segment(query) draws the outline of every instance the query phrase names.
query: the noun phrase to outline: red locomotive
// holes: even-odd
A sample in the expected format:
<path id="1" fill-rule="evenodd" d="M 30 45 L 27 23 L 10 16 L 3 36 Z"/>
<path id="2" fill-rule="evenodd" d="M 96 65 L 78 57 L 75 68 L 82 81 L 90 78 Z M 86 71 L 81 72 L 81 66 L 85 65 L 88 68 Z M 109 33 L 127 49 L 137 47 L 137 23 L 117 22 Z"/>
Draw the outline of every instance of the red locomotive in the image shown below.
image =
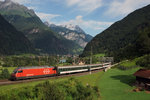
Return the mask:
<path id="1" fill-rule="evenodd" d="M 56 67 L 42 66 L 38 67 L 40 66 L 35 66 L 33 67 L 19 67 L 15 69 L 11 75 L 11 80 L 25 79 L 30 78 L 35 78 L 39 77 L 52 76 L 56 75 L 57 71 L 56 72 Z"/>

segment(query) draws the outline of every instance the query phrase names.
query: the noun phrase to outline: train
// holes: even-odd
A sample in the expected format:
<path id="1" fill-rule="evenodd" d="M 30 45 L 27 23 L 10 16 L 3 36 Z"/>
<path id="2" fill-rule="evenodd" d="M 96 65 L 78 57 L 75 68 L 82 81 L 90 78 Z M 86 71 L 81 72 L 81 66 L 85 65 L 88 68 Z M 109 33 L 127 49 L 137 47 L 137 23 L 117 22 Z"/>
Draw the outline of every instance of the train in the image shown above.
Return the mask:
<path id="1" fill-rule="evenodd" d="M 111 65 L 110 61 L 109 63 L 97 64 L 89 65 L 85 65 L 69 66 L 58 66 L 60 67 L 52 66 L 36 66 L 20 67 L 16 68 L 11 75 L 11 78 L 9 79 L 14 80 L 28 79 L 35 78 L 46 77 L 51 76 L 55 76 L 67 74 L 80 73 L 78 72 L 82 73 L 80 72 L 86 72 L 95 70 L 104 69 L 111 66 Z"/>

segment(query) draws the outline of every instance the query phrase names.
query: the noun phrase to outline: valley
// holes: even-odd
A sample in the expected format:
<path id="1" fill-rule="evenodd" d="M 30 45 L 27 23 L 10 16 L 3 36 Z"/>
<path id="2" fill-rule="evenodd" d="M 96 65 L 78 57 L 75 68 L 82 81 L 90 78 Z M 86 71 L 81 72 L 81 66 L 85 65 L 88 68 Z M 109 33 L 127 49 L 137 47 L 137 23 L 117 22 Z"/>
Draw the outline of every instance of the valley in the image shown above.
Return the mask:
<path id="1" fill-rule="evenodd" d="M 84 2 L 81 0 L 64 0 L 63 2 L 60 0 L 47 0 L 43 1 L 39 0 L 0 0 L 0 100 L 128 100 L 149 100 L 150 96 L 150 1 L 148 0 L 139 1 L 133 0 L 113 0 L 107 1 L 101 0 L 85 0 Z"/>

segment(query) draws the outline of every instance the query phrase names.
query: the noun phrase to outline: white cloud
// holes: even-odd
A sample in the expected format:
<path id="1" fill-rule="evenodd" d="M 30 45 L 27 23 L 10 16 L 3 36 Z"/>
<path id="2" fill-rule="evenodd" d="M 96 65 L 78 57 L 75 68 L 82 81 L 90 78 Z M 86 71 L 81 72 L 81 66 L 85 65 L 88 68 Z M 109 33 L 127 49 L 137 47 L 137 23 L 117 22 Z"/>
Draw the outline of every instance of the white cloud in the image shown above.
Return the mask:
<path id="1" fill-rule="evenodd" d="M 29 6 L 26 8 L 36 10 L 39 9 L 37 7 Z"/>
<path id="2" fill-rule="evenodd" d="M 54 14 L 50 14 L 38 12 L 36 12 L 37 16 L 38 16 L 44 21 L 49 21 L 47 22 L 51 23 L 51 19 L 53 19 L 53 18 L 61 16 L 61 15 Z"/>
<path id="3" fill-rule="evenodd" d="M 81 11 L 83 11 L 89 13 L 93 11 L 102 6 L 102 0 L 65 0 L 68 7 L 75 6 L 75 9 Z"/>
<path id="4" fill-rule="evenodd" d="M 124 0 L 122 1 L 118 0 L 114 0 L 113 2 L 109 4 L 109 7 L 108 12 L 107 10 L 105 14 L 111 16 L 111 17 L 124 16 L 130 13 L 138 8 L 142 7 L 148 4 L 150 4 L 150 0 Z"/>
<path id="5" fill-rule="evenodd" d="M 86 29 L 99 30 L 100 30 L 100 31 L 105 29 L 113 23 L 114 22 L 107 22 L 99 21 L 89 20 L 85 20 L 84 21 L 83 16 L 76 16 L 76 18 L 72 20 L 65 22 L 61 22 L 57 24 L 71 24 L 78 25 L 83 28 Z"/>
<path id="6" fill-rule="evenodd" d="M 94 30 L 104 29 L 104 27 L 109 26 L 113 23 L 111 22 L 106 22 L 100 21 L 88 20 L 84 20 L 82 16 L 77 16 L 75 20 L 68 21 L 71 23 L 75 24 L 80 25 L 87 28 L 96 29 Z"/>

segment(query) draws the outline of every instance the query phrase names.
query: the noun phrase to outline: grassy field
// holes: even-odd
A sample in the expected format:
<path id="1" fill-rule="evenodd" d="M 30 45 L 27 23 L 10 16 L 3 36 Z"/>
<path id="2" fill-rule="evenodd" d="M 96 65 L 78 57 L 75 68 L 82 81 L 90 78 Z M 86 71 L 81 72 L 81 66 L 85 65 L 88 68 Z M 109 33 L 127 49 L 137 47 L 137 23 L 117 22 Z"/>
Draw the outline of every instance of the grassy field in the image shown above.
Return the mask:
<path id="1" fill-rule="evenodd" d="M 132 75 L 135 71 L 139 69 L 140 68 L 135 68 L 128 70 L 123 71 L 116 68 L 114 69 L 109 70 L 106 72 L 100 72 L 86 75 L 82 76 L 74 76 L 74 78 L 79 80 L 79 81 L 83 83 L 83 85 L 87 85 L 97 86 L 99 87 L 101 96 L 101 100 L 149 100 L 150 96 L 150 94 L 145 93 L 145 91 L 141 92 L 134 92 L 132 91 L 135 87 L 131 85 L 135 82 L 135 77 Z M 12 85 L 0 86 L 0 92 L 2 93 L 6 93 L 11 90 L 16 88 L 20 88 L 25 87 L 34 86 L 45 81 L 44 79 L 44 81 L 40 81 L 25 83 L 18 84 Z M 67 77 L 65 78 L 53 79 L 49 79 L 49 81 L 54 82 L 62 82 L 70 78 L 71 77 Z"/>
<path id="2" fill-rule="evenodd" d="M 135 69 L 132 69 L 124 71 L 117 69 L 112 69 L 107 71 L 109 72 L 104 73 L 100 80 L 98 81 L 98 85 L 100 89 L 101 95 L 102 100 L 150 100 L 150 94 L 145 93 L 144 91 L 142 92 L 134 92 L 132 91 L 135 87 L 131 85 L 135 82 L 135 78 L 132 74 L 139 69 L 137 68 L 133 68 Z"/>

